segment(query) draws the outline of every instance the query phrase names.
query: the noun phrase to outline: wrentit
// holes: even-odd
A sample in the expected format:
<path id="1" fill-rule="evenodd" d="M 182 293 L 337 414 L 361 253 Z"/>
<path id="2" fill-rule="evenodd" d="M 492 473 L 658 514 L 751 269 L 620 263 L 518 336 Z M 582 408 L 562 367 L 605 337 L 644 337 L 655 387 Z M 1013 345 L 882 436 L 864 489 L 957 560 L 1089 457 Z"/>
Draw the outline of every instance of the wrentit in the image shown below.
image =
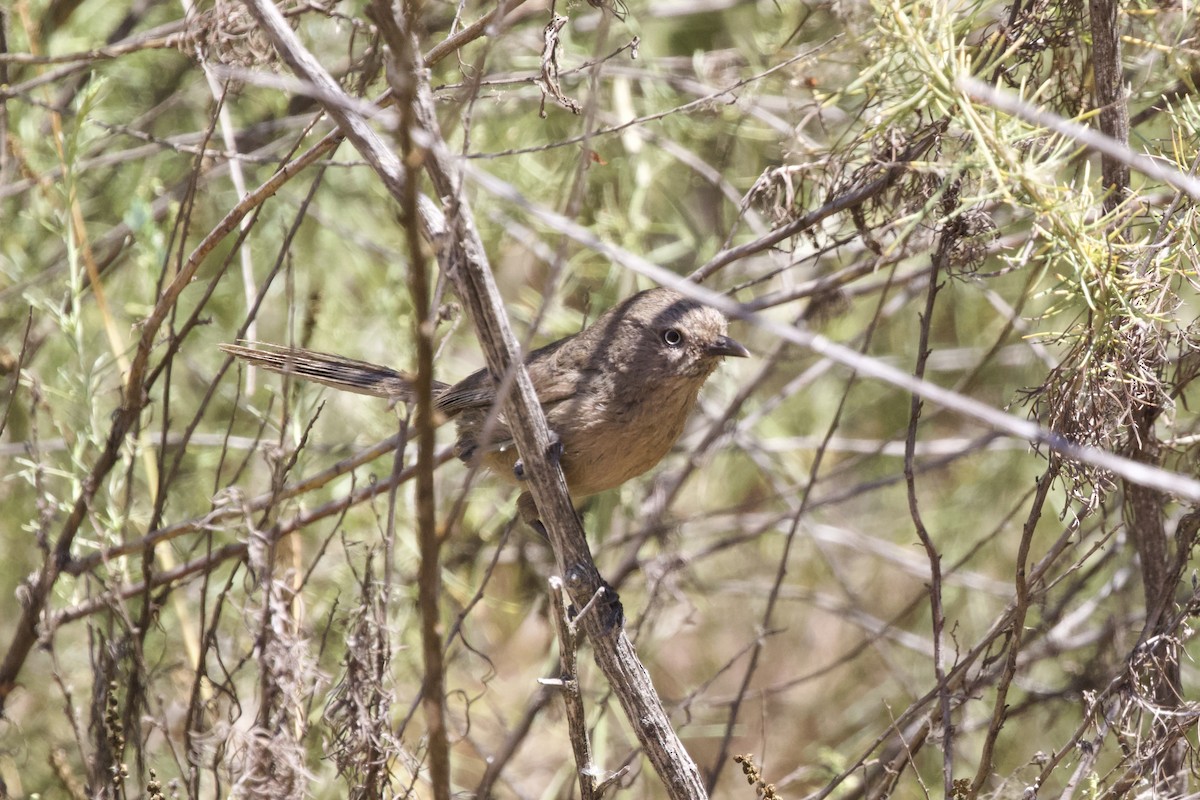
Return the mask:
<path id="1" fill-rule="evenodd" d="M 720 312 L 664 287 L 636 293 L 603 314 L 586 329 L 528 353 L 524 362 L 552 433 L 557 436 L 556 448 L 571 497 L 575 501 L 615 487 L 655 466 L 666 454 L 682 432 L 702 385 L 724 356 L 747 357 L 750 352 L 726 335 L 727 320 Z M 486 422 L 496 398 L 497 379 L 485 368 L 452 385 L 434 381 L 435 410 L 457 424 L 456 456 L 468 464 L 480 463 L 505 477 L 520 481 L 524 473 L 505 417 L 501 412 L 488 431 Z M 224 351 L 269 370 L 314 381 L 341 390 L 407 402 L 412 399 L 412 376 L 391 368 L 314 351 L 261 344 L 250 346 L 221 344 Z M 532 524 L 538 517 L 531 495 L 524 491 L 517 503 L 523 520 Z"/>

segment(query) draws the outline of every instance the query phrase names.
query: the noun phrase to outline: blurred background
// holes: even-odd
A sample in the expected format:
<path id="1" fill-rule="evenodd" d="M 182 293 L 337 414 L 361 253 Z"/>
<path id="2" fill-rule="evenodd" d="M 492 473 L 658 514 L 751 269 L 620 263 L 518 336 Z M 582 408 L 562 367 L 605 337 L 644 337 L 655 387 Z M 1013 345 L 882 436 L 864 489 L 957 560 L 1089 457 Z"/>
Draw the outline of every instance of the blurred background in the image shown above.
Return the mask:
<path id="1" fill-rule="evenodd" d="M 426 775 L 417 567 L 409 409 L 233 366 L 216 345 L 242 338 L 294 344 L 405 369 L 416 364 L 407 244 L 398 206 L 351 146 L 321 145 L 335 128 L 237 2 L 18 0 L 0 11 L 0 695 L 0 797 L 101 797 L 433 797 Z M 811 332 L 1082 443 L 1189 475 L 1195 470 L 1196 225 L 1190 199 L 1136 171 L 1125 178 L 1074 142 L 972 99 L 957 81 L 971 75 L 1057 115 L 1118 133 L 1098 109 L 1125 110 L 1129 147 L 1186 173 L 1196 153 L 1197 18 L 1188 4 L 1075 2 L 677 2 L 485 4 L 466 1 L 412 6 L 444 136 L 476 176 L 464 185 L 513 326 L 529 347 L 576 332 L 616 301 L 652 284 L 562 222 L 726 294 L 764 318 Z M 720 366 L 676 450 L 653 472 L 585 503 L 581 515 L 602 573 L 619 591 L 639 653 L 715 797 L 755 796 L 733 755 L 747 753 L 780 798 L 1188 795 L 1196 721 L 1190 507 L 943 409 L 736 320 L 729 331 L 755 354 Z M 559 669 L 545 581 L 555 570 L 546 541 L 514 522 L 516 491 L 449 458 L 436 470 L 446 687 L 454 793 L 467 797 L 559 798 L 578 793 L 560 698 L 536 682 Z M 364 107 L 385 93 L 385 52 L 365 2 L 281 2 L 303 43 Z M 620 797 L 666 797 L 585 646 L 580 679 L 599 769 L 619 770 Z M 461 302 L 436 275 L 436 377 L 453 383 L 484 364 Z M 393 144 L 397 115 L 385 110 L 373 124 Z M 194 265 L 195 275 L 177 295 L 167 287 Z"/>

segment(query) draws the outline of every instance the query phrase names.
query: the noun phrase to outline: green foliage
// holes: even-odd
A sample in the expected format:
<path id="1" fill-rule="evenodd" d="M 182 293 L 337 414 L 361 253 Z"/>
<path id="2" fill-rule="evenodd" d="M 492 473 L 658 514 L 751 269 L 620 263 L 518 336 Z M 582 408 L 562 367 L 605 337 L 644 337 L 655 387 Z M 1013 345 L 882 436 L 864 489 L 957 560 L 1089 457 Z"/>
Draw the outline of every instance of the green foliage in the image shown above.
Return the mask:
<path id="1" fill-rule="evenodd" d="M 195 275 L 176 298 L 167 289 L 239 200 L 334 129 L 238 4 L 216 0 L 187 15 L 172 5 L 26 3 L 6 13 L 0 194 L 0 493 L 6 566 L 0 570 L 0 654 L 17 651 L 31 597 L 41 597 L 36 642 L 0 694 L 0 775 L 10 796 L 298 796 L 433 796 L 427 782 L 418 548 L 412 482 L 374 492 L 416 459 L 415 440 L 330 475 L 328 470 L 421 423 L 401 406 L 228 366 L 216 345 L 245 334 L 409 369 L 417 362 L 405 221 L 378 178 L 345 143 L 290 178 L 202 255 Z M 569 335 L 648 281 L 540 210 L 561 214 L 602 241 L 685 275 L 735 246 L 748 250 L 704 279 L 763 318 L 813 331 L 908 372 L 924 358 L 925 379 L 1039 423 L 1064 439 L 1187 475 L 1195 473 L 1196 218 L 1192 202 L 1134 170 L 1127 188 L 1103 186 L 1100 159 L 1072 140 L 990 107 L 962 88 L 970 75 L 1065 118 L 1098 127 L 1095 36 L 1087 3 L 879 2 L 631 4 L 627 14 L 560 2 L 559 89 L 583 110 L 576 116 L 542 89 L 545 8 L 525 7 L 428 68 L 443 136 L 464 162 L 510 185 L 510 195 L 463 183 L 515 331 L 529 347 Z M 635 642 L 701 771 L 718 775 L 714 797 L 747 791 L 732 754 L 755 752 L 755 774 L 782 797 L 1064 794 L 1112 797 L 1166 791 L 1190 758 L 1196 720 L 1189 507 L 1095 468 L 998 435 L 956 411 L 926 403 L 914 420 L 911 395 L 735 321 L 732 332 L 756 357 L 724 365 L 709 382 L 688 432 L 660 468 L 582 506 L 602 573 L 618 588 Z M 572 796 L 575 779 L 566 725 L 534 681 L 559 669 L 544 596 L 555 562 L 544 540 L 515 526 L 512 488 L 449 459 L 435 473 L 441 571 L 453 790 L 508 796 Z M 1186 13 L 1163 4 L 1126 5 L 1118 17 L 1133 150 L 1189 172 L 1200 126 Z M 369 4 L 286 4 L 302 41 L 365 108 L 388 88 Z M 581 681 L 598 767 L 633 764 L 625 794 L 666 797 L 599 673 L 583 663 Z M 454 382 L 483 363 L 470 318 L 438 275 L 435 377 Z M 418 42 L 425 53 L 493 6 L 424 4 Z M 393 144 L 399 113 L 386 109 L 372 123 Z M 143 351 L 145 325 L 159 308 L 170 311 Z M 131 366 L 148 356 L 141 382 L 129 393 Z"/>

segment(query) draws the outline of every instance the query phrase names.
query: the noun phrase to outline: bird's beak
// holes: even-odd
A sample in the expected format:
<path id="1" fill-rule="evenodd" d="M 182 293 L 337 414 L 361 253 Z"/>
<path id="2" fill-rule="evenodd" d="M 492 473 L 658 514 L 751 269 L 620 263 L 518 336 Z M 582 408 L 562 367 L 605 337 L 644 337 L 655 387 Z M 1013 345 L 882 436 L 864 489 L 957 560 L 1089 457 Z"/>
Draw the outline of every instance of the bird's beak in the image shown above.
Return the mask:
<path id="1" fill-rule="evenodd" d="M 707 355 L 714 356 L 749 357 L 750 353 L 744 346 L 727 336 L 722 335 L 716 338 L 706 349 Z"/>

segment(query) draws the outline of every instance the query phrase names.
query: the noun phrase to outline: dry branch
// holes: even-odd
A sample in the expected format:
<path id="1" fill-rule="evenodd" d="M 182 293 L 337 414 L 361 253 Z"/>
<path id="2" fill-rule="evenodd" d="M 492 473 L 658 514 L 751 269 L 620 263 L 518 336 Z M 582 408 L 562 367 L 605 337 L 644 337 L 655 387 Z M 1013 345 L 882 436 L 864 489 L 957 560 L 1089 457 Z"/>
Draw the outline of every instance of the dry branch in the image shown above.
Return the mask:
<path id="1" fill-rule="evenodd" d="M 463 169 L 475 183 L 512 202 L 561 233 L 611 259 L 615 263 L 722 311 L 728 316 L 749 323 L 777 338 L 808 349 L 864 376 L 874 378 L 904 391 L 913 393 L 997 431 L 1056 451 L 1064 457 L 1107 470 L 1127 480 L 1191 501 L 1200 502 L 1200 482 L 1184 474 L 1140 463 L 1099 448 L 1081 445 L 1030 420 L 1008 413 L 968 396 L 918 378 L 879 359 L 867 356 L 811 330 L 769 319 L 726 297 L 702 286 L 694 284 L 674 273 L 595 235 L 582 226 L 549 209 L 531 203 L 506 183 L 468 163 Z M 766 243 L 760 239 L 752 252 L 756 252 L 788 237 L 783 236 Z M 790 224 L 784 227 L 793 235 L 805 229 Z M 848 208 L 853 207 L 852 197 L 838 200 Z"/>
<path id="2" fill-rule="evenodd" d="M 425 146 L 425 167 L 449 212 L 445 216 L 427 197 L 420 198 L 419 211 L 426 238 L 442 247 L 438 254 L 443 271 L 453 280 L 466 303 L 493 375 L 506 376 L 498 393 L 524 462 L 529 487 L 554 549 L 558 567 L 573 598 L 581 608 L 603 585 L 592 559 L 578 518 L 570 500 L 560 466 L 547 457 L 552 441 L 537 397 L 519 356 L 519 350 L 469 208 L 462 194 L 458 169 L 441 138 L 424 74 L 418 77 L 416 115 L 423 127 L 417 139 Z M 644 750 L 673 798 L 701 798 L 706 796 L 695 765 L 681 743 L 630 640 L 602 614 L 590 614 L 582 619 L 597 661 L 617 695 Z M 262 0 L 248 0 L 247 4 L 283 58 L 299 77 L 317 86 L 323 96 L 337 96 L 342 89 L 304 47 L 274 6 Z M 356 112 L 352 102 L 324 106 L 397 200 L 402 202 L 405 192 L 403 171 L 398 159 Z"/>
<path id="3" fill-rule="evenodd" d="M 276 193 L 282 185 L 327 154 L 342 141 L 343 133 L 335 130 L 299 157 L 282 165 L 268 180 L 241 200 L 192 252 L 158 299 L 152 311 L 140 325 L 141 337 L 125 381 L 122 403 L 115 413 L 108 438 L 55 542 L 54 546 L 33 578 L 12 640 L 0 666 L 0 713 L 16 684 L 16 679 L 37 637 L 37 626 L 62 567 L 70 562 L 73 542 L 96 490 L 116 464 L 127 434 L 133 428 L 147 401 L 144 381 L 152 350 L 161 327 L 204 260 L 247 215 Z M 502 8 L 487 15 L 435 47 L 428 56 L 432 60 L 439 60 L 484 34 L 496 24 Z M 0 102 L 27 93 L 36 87 L 75 73 L 88 65 L 70 64 L 13 87 L 0 87 Z M 523 0 L 511 0 L 504 8 L 515 8 Z"/>
<path id="4" fill-rule="evenodd" d="M 561 579 L 553 575 L 549 581 L 551 608 L 558 639 L 560 672 L 556 679 L 539 681 L 542 685 L 556 688 L 563 701 L 567 719 L 571 744 L 575 759 L 581 800 L 596 800 L 596 772 L 579 681 L 577 662 L 579 641 L 576 620 L 572 619 L 563 598 L 564 590 Z M 594 607 L 590 601 L 581 614 Z"/>

